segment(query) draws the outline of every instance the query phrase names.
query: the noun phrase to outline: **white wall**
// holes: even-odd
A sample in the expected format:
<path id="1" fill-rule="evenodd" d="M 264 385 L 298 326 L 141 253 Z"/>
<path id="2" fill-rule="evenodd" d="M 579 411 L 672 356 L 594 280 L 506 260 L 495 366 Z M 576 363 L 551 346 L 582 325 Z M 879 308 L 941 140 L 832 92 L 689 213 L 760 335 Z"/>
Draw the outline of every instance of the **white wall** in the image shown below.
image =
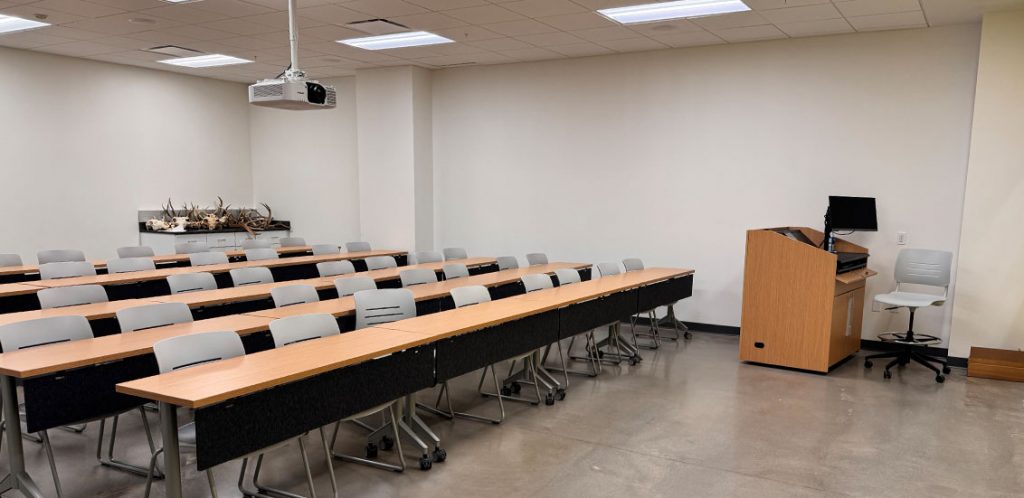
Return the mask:
<path id="1" fill-rule="evenodd" d="M 638 256 L 649 264 L 696 267 L 695 294 L 679 307 L 683 320 L 730 325 L 739 325 L 745 229 L 788 225 L 821 226 L 828 194 L 876 196 L 881 233 L 852 235 L 849 239 L 872 249 L 871 266 L 881 272 L 869 285 L 869 294 L 891 287 L 896 231 L 908 231 L 911 246 L 957 250 L 978 50 L 978 26 L 952 27 L 741 44 L 536 63 L 451 69 L 436 72 L 433 84 L 438 245 L 468 247 L 474 254 L 515 254 L 544 250 L 555 260 L 603 261 Z M 867 313 L 865 338 L 887 328 L 905 328 L 905 315 Z M 918 328 L 948 335 L 949 307 L 920 314 Z"/>
<path id="2" fill-rule="evenodd" d="M 252 203 L 252 185 L 250 168 L 247 96 L 243 85 L 163 72 L 10 49 L 0 48 L 0 151 L 0 211 L 6 215 L 0 237 L 0 252 L 20 253 L 27 263 L 34 263 L 36 250 L 48 248 L 81 248 L 89 258 L 113 258 L 117 246 L 138 244 L 137 209 L 156 208 L 170 196 L 178 203 L 188 201 L 213 203 L 218 195 L 235 205 Z"/>
<path id="3" fill-rule="evenodd" d="M 359 186 L 356 129 L 355 77 L 321 81 L 335 87 L 338 93 L 338 105 L 335 109 L 299 112 L 249 106 L 252 152 L 253 194 L 255 202 L 266 202 L 274 211 L 275 217 L 292 221 L 292 235 L 306 238 L 308 243 L 338 243 L 360 240 L 359 217 Z"/>
<path id="4" fill-rule="evenodd" d="M 977 86 L 959 265 L 950 355 L 968 357 L 971 346 L 1016 350 L 1024 347 L 1024 233 L 1020 230 L 1024 201 L 1024 58 L 1024 11 L 986 15 L 983 22 L 980 60 L 977 77 Z"/>

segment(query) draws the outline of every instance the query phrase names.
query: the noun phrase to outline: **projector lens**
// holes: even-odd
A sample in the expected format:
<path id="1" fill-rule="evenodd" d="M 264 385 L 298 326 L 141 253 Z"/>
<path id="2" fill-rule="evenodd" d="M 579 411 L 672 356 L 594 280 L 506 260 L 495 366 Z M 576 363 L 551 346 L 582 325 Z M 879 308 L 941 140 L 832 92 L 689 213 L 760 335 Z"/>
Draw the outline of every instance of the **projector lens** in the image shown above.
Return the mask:
<path id="1" fill-rule="evenodd" d="M 327 96 L 327 91 L 322 85 L 315 83 L 307 82 L 307 96 L 310 103 L 321 105 L 325 104 Z"/>

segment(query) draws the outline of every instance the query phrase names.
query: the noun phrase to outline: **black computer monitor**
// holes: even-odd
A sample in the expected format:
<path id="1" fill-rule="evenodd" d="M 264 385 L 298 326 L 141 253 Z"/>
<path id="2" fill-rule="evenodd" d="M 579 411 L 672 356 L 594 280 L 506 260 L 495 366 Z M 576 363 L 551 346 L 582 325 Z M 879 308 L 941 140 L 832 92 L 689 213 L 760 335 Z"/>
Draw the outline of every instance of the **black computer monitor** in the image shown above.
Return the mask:
<path id="1" fill-rule="evenodd" d="M 830 229 L 837 230 L 878 231 L 876 212 L 875 198 L 863 197 L 829 196 L 829 208 L 828 213 Z"/>

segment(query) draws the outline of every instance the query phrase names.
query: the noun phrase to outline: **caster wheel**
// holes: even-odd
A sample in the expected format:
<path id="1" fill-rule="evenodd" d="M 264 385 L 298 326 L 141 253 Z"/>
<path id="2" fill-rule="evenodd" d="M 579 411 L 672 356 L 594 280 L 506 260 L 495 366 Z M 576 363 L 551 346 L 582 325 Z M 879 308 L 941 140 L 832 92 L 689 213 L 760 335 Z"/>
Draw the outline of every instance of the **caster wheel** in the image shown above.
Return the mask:
<path id="1" fill-rule="evenodd" d="M 545 400 L 545 405 L 549 406 L 554 405 L 555 401 L 555 398 L 553 393 L 550 392 L 546 395 Z"/>
<path id="2" fill-rule="evenodd" d="M 422 456 L 419 462 L 420 470 L 424 471 L 431 470 L 433 461 L 429 456 Z"/>
<path id="3" fill-rule="evenodd" d="M 635 357 L 631 357 L 628 361 L 629 365 L 634 366 L 638 364 L 638 362 L 636 358 Z"/>
<path id="4" fill-rule="evenodd" d="M 691 339 L 692 339 L 692 333 L 688 332 L 685 332 L 683 337 L 688 340 Z"/>
<path id="5" fill-rule="evenodd" d="M 380 443 L 380 447 L 385 450 L 388 451 L 392 450 L 394 446 L 394 440 L 386 436 L 382 436 Z"/>
<path id="6" fill-rule="evenodd" d="M 511 396 L 512 394 L 512 390 L 511 388 L 507 386 L 503 386 L 501 389 L 501 395 L 506 396 Z"/>
<path id="7" fill-rule="evenodd" d="M 366 459 L 376 459 L 378 456 L 378 449 L 377 445 L 369 442 L 366 446 Z"/>
<path id="8" fill-rule="evenodd" d="M 514 383 L 511 387 L 512 393 L 516 394 L 520 394 L 522 389 L 522 385 L 518 383 Z"/>
<path id="9" fill-rule="evenodd" d="M 885 372 L 884 370 L 883 377 L 885 379 L 891 379 L 892 375 L 890 371 L 886 370 Z"/>
<path id="10" fill-rule="evenodd" d="M 951 368 L 948 366 L 944 366 L 946 367 L 943 367 L 942 371 L 944 374 L 948 374 L 951 372 Z"/>
<path id="11" fill-rule="evenodd" d="M 566 392 L 564 388 L 561 388 L 557 390 L 556 394 L 557 400 L 564 400 L 566 396 Z"/>
<path id="12" fill-rule="evenodd" d="M 446 451 L 440 447 L 434 448 L 433 457 L 434 461 L 439 462 L 444 462 L 447 457 Z"/>
<path id="13" fill-rule="evenodd" d="M 873 366 L 873 362 L 870 360 L 865 360 L 864 365 L 865 368 L 870 368 Z"/>
<path id="14" fill-rule="evenodd" d="M 940 374 L 935 377 L 935 381 L 938 383 L 944 383 L 945 379 L 946 378 L 942 375 Z"/>

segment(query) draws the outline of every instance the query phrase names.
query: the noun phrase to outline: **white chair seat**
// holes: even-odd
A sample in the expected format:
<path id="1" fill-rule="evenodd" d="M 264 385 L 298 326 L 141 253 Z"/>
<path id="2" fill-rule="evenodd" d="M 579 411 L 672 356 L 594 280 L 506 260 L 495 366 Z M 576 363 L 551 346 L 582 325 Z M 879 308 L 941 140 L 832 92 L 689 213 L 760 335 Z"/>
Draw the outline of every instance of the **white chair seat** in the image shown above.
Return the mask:
<path id="1" fill-rule="evenodd" d="M 944 303 L 944 297 L 939 295 L 904 292 L 892 292 L 892 293 L 876 295 L 873 299 L 877 302 L 892 306 L 913 308 L 917 308 L 936 305 L 940 305 Z"/>

